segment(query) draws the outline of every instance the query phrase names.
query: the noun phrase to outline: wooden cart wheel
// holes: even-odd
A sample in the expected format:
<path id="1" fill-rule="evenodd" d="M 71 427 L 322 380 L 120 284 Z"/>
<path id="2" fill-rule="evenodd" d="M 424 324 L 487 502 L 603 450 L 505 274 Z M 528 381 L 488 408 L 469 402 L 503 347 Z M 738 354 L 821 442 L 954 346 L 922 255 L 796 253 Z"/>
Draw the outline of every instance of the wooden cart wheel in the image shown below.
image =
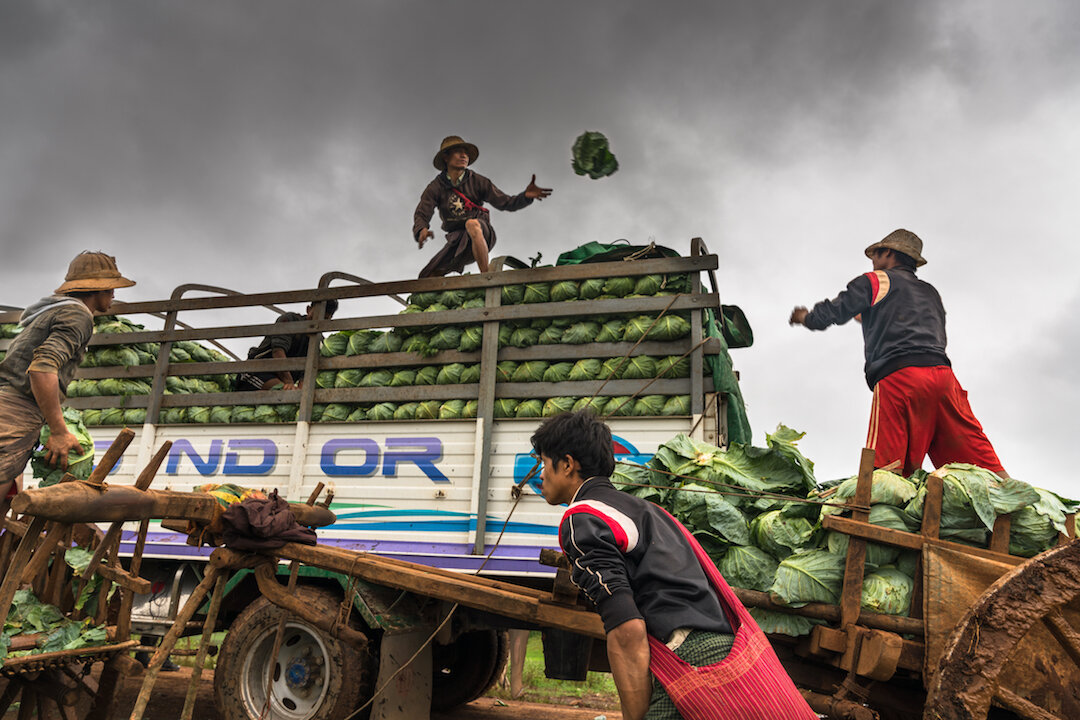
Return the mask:
<path id="1" fill-rule="evenodd" d="M 983 720 L 992 712 L 991 707 L 1003 708 L 1027 720 L 1066 720 L 1080 717 L 1080 541 L 1074 541 L 1042 554 L 1010 571 L 993 584 L 966 613 L 946 643 L 938 671 L 929 688 L 924 719 L 929 720 Z"/>

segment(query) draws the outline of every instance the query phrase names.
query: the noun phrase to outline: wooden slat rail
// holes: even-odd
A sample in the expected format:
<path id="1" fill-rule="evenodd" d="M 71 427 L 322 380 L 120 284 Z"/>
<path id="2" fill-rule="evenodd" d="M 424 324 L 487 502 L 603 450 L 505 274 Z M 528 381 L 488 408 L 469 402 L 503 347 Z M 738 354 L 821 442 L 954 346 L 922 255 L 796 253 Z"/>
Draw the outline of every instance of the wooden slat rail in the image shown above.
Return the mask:
<path id="1" fill-rule="evenodd" d="M 877 543 L 912 550 L 920 550 L 926 543 L 990 560 L 1017 565 L 1028 559 L 1020 557 L 962 544 L 870 524 L 833 515 L 823 518 L 822 525 L 825 529 L 839 532 L 850 536 Z"/>
<path id="2" fill-rule="evenodd" d="M 155 313 L 255 306 L 270 304 L 307 303 L 332 299 L 346 299 L 421 292 L 440 292 L 445 290 L 485 288 L 536 282 L 554 282 L 565 279 L 578 280 L 601 277 L 691 273 L 718 269 L 717 255 L 701 256 L 593 263 L 449 277 L 411 280 L 290 291 L 176 299 L 133 303 L 116 302 L 111 311 L 117 314 Z M 0 313 L 0 322 L 8 323 L 17 322 L 22 310 Z"/>
<path id="3" fill-rule="evenodd" d="M 386 562 L 384 558 L 364 553 L 327 552 L 327 548 L 290 543 L 265 554 L 300 562 L 386 586 L 445 601 L 456 602 L 468 607 L 544 626 L 561 629 L 600 639 L 605 637 L 602 621 L 596 613 L 578 607 L 550 604 L 530 592 L 516 586 L 497 583 L 469 575 L 433 573 L 431 568 L 402 561 Z"/>

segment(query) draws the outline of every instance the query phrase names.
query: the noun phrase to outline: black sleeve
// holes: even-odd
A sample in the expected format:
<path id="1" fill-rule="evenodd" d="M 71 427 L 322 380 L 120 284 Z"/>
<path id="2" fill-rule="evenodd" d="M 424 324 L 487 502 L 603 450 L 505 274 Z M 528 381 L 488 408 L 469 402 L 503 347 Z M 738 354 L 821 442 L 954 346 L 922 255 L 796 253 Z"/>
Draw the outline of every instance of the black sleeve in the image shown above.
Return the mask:
<path id="1" fill-rule="evenodd" d="M 571 564 L 571 578 L 596 605 L 607 632 L 629 620 L 643 618 L 634 599 L 627 575 L 625 560 L 617 546 L 614 535 L 604 521 L 589 513 L 576 512 L 565 514 L 559 534 L 564 543 L 562 548 Z"/>
<path id="2" fill-rule="evenodd" d="M 288 357 L 294 345 L 300 338 L 300 336 L 283 334 L 268 336 L 264 342 L 268 341 L 268 350 L 272 353 L 273 349 L 278 348 L 282 349 Z M 277 318 L 274 324 L 296 322 L 304 319 L 304 317 L 295 313 L 284 313 Z"/>
<path id="3" fill-rule="evenodd" d="M 871 283 L 867 275 L 861 275 L 848 283 L 847 288 L 832 300 L 825 300 L 818 303 L 811 309 L 805 320 L 805 326 L 812 330 L 823 330 L 831 325 L 842 325 L 854 317 L 870 308 L 872 304 L 872 288 Z"/>

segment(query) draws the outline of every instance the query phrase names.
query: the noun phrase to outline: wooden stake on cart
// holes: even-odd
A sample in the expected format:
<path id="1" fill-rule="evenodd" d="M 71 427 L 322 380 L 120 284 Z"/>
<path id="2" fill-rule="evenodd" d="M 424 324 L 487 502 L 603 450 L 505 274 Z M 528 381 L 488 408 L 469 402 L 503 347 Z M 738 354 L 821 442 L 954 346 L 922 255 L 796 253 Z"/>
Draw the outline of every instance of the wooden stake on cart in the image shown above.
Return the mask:
<path id="1" fill-rule="evenodd" d="M 275 663 L 283 638 L 289 613 L 285 612 L 280 619 L 276 631 L 270 657 L 269 669 L 267 683 L 266 704 L 269 705 L 273 691 Z M 297 581 L 300 562 L 293 559 L 290 566 L 290 574 L 287 587 L 290 595 L 294 589 Z M 319 482 L 307 500 L 306 505 L 313 506 L 325 487 L 323 482 Z M 352 601 L 349 597 L 345 601 Z"/>
<path id="2" fill-rule="evenodd" d="M 222 572 L 218 576 L 214 589 L 207 615 L 204 621 L 203 630 L 195 660 L 180 720 L 192 720 L 199 682 L 212 636 L 215 629 L 218 615 L 227 582 L 227 573 Z"/>

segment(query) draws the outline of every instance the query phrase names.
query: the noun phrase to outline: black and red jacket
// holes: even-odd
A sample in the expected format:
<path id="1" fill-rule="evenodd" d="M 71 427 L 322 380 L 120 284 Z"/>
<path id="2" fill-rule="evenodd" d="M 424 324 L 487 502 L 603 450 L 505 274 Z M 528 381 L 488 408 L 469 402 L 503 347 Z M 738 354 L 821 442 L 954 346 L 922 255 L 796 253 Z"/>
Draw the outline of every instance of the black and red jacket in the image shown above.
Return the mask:
<path id="1" fill-rule="evenodd" d="M 572 567 L 571 578 L 596 605 L 607 632 L 629 620 L 643 618 L 649 634 L 666 642 L 675 629 L 688 628 L 726 633 L 732 632 L 721 605 L 692 549 L 674 520 L 656 505 L 618 490 L 605 477 L 592 477 L 581 486 L 563 516 L 559 532 L 560 544 Z"/>
<path id="2" fill-rule="evenodd" d="M 805 326 L 812 330 L 823 330 L 831 325 L 840 325 L 861 314 L 865 353 L 864 370 L 867 382 L 871 390 L 884 377 L 905 367 L 951 366 L 946 351 L 945 311 L 938 292 L 932 285 L 917 278 L 913 270 L 905 266 L 870 272 L 853 279 L 835 299 L 819 302 L 810 311 L 805 320 Z"/>

